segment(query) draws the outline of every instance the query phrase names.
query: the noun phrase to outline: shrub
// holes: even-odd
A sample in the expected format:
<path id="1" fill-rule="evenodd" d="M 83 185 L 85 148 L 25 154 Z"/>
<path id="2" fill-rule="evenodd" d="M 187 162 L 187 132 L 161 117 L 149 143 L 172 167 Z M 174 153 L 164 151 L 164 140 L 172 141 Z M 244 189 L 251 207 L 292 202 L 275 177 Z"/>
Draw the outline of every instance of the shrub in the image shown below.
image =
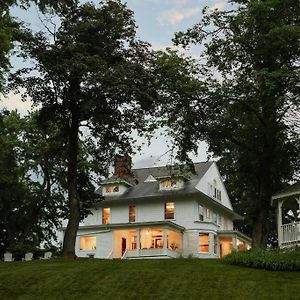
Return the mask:
<path id="1" fill-rule="evenodd" d="M 253 250 L 237 252 L 233 252 L 222 259 L 224 262 L 229 264 L 269 270 L 278 271 L 300 271 L 300 253 L 299 249 L 285 250 Z"/>

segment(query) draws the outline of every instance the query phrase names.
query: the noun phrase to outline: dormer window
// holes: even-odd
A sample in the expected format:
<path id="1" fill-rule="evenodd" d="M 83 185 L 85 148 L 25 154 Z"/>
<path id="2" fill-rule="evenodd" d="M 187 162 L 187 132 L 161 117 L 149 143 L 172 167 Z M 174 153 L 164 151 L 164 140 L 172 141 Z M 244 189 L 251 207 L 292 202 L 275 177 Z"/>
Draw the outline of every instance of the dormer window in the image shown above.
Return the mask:
<path id="1" fill-rule="evenodd" d="M 178 187 L 177 183 L 179 182 L 175 179 L 165 179 L 167 180 L 163 180 L 162 183 L 162 187 L 165 189 L 171 189 L 176 188 Z"/>
<path id="2" fill-rule="evenodd" d="M 119 185 L 109 185 L 105 187 L 105 192 L 108 193 L 115 193 L 119 192 Z"/>

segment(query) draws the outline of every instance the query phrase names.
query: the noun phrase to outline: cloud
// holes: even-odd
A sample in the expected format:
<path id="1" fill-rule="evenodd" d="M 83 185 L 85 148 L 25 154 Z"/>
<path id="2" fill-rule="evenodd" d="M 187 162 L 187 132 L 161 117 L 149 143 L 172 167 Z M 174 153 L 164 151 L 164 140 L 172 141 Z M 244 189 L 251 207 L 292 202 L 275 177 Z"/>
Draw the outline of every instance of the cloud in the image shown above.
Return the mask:
<path id="1" fill-rule="evenodd" d="M 219 10 L 224 10 L 227 3 L 227 0 L 221 0 L 216 2 L 209 8 L 212 10 L 218 9 Z"/>
<path id="2" fill-rule="evenodd" d="M 182 22 L 182 21 L 186 19 L 194 16 L 201 13 L 202 9 L 199 7 L 184 7 L 180 8 L 174 8 L 167 10 L 161 12 L 157 19 L 160 25 L 164 26 L 165 25 L 175 25 Z"/>
<path id="3" fill-rule="evenodd" d="M 25 115 L 28 114 L 29 111 L 32 111 L 32 102 L 30 101 L 22 101 L 21 98 L 21 94 L 19 94 L 9 93 L 7 97 L 0 96 L 0 109 L 2 109 L 4 108 L 11 111 L 12 110 L 17 110 L 21 115 Z"/>

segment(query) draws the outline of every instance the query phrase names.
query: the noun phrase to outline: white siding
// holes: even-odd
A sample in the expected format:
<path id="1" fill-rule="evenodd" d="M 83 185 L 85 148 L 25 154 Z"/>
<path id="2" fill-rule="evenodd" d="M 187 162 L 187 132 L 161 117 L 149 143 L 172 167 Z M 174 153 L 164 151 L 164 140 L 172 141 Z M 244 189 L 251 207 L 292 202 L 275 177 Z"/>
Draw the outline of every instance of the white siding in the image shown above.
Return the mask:
<path id="1" fill-rule="evenodd" d="M 214 185 L 214 181 L 216 183 L 216 187 L 221 191 L 221 199 L 222 197 L 221 203 L 226 207 L 232 210 L 232 206 L 230 201 L 224 184 L 223 183 L 222 179 L 218 170 L 216 163 L 213 163 L 211 166 L 196 186 L 197 189 L 207 195 L 211 197 L 211 195 L 209 195 L 208 184 Z"/>

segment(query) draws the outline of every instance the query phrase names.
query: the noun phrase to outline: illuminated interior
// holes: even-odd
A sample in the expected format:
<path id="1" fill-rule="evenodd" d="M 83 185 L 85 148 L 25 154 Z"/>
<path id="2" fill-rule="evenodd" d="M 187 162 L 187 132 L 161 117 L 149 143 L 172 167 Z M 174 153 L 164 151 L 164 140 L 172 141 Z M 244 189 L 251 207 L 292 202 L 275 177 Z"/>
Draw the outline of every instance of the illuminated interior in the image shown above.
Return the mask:
<path id="1" fill-rule="evenodd" d="M 102 224 L 109 224 L 110 222 L 110 208 L 102 208 Z"/>
<path id="2" fill-rule="evenodd" d="M 220 237 L 220 256 L 222 257 L 227 255 L 231 253 L 232 251 L 232 237 Z"/>
<path id="3" fill-rule="evenodd" d="M 165 219 L 174 219 L 174 209 L 175 205 L 174 202 L 168 202 L 166 203 L 165 204 Z"/>
<path id="4" fill-rule="evenodd" d="M 207 233 L 200 233 L 199 236 L 199 252 L 201 252 L 208 253 L 209 251 L 209 234 Z"/>
<path id="5" fill-rule="evenodd" d="M 105 192 L 108 193 L 119 192 L 119 186 L 117 185 L 107 185 L 105 188 Z"/>
<path id="6" fill-rule="evenodd" d="M 87 237 L 80 237 L 80 250 L 96 250 L 96 237 L 89 236 Z"/>
<path id="7" fill-rule="evenodd" d="M 177 180 L 175 179 L 166 179 L 162 181 L 162 187 L 165 189 L 173 188 L 177 188 Z"/>
<path id="8" fill-rule="evenodd" d="M 135 222 L 136 209 L 135 206 L 129 206 L 129 222 Z"/>
<path id="9" fill-rule="evenodd" d="M 118 230 L 114 231 L 114 257 L 116 258 L 122 256 L 126 250 L 134 250 L 138 248 L 137 241 L 137 230 Z M 163 249 L 164 245 L 163 238 L 163 228 L 145 228 L 140 230 L 140 242 L 139 249 Z M 171 250 L 178 251 L 182 249 L 182 233 L 177 232 L 172 230 L 166 230 L 167 240 L 166 247 Z"/>

